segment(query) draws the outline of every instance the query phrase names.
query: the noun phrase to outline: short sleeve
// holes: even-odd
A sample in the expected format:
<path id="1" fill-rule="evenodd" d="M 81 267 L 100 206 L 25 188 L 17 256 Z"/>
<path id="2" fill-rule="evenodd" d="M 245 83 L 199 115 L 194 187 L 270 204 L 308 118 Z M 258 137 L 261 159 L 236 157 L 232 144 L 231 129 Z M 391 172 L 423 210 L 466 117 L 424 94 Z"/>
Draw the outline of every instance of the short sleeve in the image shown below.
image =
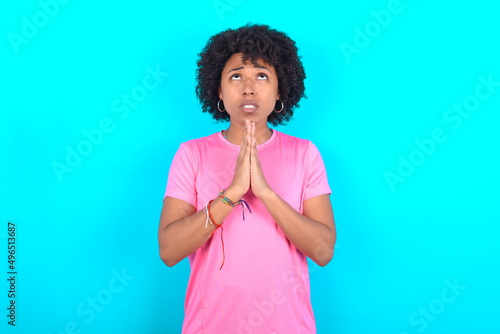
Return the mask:
<path id="1" fill-rule="evenodd" d="M 184 201 L 192 205 L 196 208 L 197 204 L 196 179 L 197 163 L 196 155 L 192 151 L 191 147 L 186 143 L 182 143 L 179 148 L 174 157 L 170 169 L 164 198 L 165 197 L 173 197 Z"/>
<path id="2" fill-rule="evenodd" d="M 307 182 L 304 200 L 306 200 L 320 195 L 327 194 L 331 194 L 331 190 L 329 186 L 326 171 L 323 160 L 317 147 L 311 142 L 309 142 L 308 155 L 307 153 L 308 173 Z"/>

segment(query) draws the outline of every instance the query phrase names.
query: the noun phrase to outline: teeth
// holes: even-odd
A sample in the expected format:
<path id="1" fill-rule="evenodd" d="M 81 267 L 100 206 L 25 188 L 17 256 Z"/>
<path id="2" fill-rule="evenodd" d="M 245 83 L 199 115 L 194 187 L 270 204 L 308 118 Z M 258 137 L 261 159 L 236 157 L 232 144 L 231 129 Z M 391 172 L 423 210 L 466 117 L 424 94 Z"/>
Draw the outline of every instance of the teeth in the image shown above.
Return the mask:
<path id="1" fill-rule="evenodd" d="M 253 105 L 245 105 L 242 107 L 248 109 L 251 108 L 255 108 L 255 106 Z"/>

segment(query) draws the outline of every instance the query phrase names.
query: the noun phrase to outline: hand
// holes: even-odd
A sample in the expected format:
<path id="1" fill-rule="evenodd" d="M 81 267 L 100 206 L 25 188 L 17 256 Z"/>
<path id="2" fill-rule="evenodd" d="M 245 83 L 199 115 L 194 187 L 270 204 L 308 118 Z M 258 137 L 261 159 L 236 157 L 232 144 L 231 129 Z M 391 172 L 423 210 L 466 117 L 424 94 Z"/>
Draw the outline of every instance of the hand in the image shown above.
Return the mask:
<path id="1" fill-rule="evenodd" d="M 250 136 L 251 130 L 251 126 L 250 121 L 247 120 L 245 124 L 242 142 L 240 145 L 240 150 L 237 159 L 236 163 L 235 172 L 231 183 L 226 191 L 226 196 L 232 200 L 235 201 L 239 200 L 248 190 L 250 187 L 250 160 L 251 140 Z"/>
<path id="2" fill-rule="evenodd" d="M 255 123 L 253 122 L 251 123 L 250 136 L 251 141 L 250 150 L 250 186 L 254 195 L 260 199 L 266 195 L 272 192 L 272 190 L 265 178 L 260 161 L 258 155 L 255 134 Z"/>

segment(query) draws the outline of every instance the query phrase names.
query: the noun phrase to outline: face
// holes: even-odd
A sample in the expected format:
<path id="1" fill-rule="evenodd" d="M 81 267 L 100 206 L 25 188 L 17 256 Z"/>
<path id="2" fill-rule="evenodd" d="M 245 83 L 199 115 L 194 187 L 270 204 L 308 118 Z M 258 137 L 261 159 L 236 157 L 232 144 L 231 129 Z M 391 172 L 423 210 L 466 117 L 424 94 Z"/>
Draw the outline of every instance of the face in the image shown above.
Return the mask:
<path id="1" fill-rule="evenodd" d="M 237 53 L 232 55 L 225 65 L 221 75 L 221 84 L 219 90 L 219 98 L 223 101 L 226 111 L 230 116 L 231 122 L 235 121 L 242 124 L 247 120 L 258 123 L 263 122 L 267 122 L 267 118 L 274 108 L 277 100 L 279 99 L 278 86 L 278 78 L 275 68 L 266 62 L 260 59 L 254 64 L 249 60 L 243 63 L 241 53 Z"/>

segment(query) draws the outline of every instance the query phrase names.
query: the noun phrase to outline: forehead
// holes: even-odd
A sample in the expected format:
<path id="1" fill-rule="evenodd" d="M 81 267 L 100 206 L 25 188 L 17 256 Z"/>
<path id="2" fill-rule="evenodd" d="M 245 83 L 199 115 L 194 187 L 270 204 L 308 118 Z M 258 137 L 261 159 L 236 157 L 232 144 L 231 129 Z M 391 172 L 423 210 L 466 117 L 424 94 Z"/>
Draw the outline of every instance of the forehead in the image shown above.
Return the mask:
<path id="1" fill-rule="evenodd" d="M 244 61 L 243 60 L 244 57 L 242 53 L 235 53 L 229 58 L 224 67 L 223 71 L 226 72 L 232 69 L 243 66 L 253 67 L 257 65 L 258 66 L 262 66 L 267 68 L 272 71 L 274 71 L 274 67 L 262 59 L 261 58 L 257 59 L 253 64 L 250 58 L 249 58 Z"/>

